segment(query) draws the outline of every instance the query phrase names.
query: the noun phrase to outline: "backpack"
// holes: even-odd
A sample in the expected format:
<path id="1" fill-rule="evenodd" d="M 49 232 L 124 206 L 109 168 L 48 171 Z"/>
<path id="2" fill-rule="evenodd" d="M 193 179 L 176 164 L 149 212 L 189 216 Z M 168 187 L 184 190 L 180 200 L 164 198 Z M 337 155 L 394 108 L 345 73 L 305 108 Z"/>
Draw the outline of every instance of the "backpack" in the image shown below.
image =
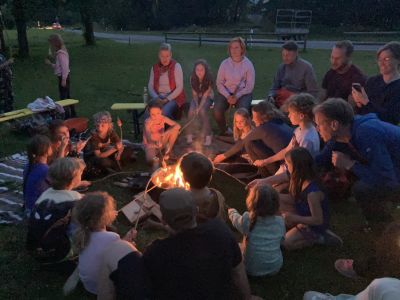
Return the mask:
<path id="1" fill-rule="evenodd" d="M 55 263 L 63 261 L 69 258 L 72 248 L 71 241 L 67 233 L 67 228 L 70 223 L 71 217 L 71 212 L 74 205 L 74 201 L 69 201 L 57 204 L 56 204 L 51 200 L 45 200 L 35 207 L 30 216 L 27 237 L 27 249 L 40 263 Z"/>

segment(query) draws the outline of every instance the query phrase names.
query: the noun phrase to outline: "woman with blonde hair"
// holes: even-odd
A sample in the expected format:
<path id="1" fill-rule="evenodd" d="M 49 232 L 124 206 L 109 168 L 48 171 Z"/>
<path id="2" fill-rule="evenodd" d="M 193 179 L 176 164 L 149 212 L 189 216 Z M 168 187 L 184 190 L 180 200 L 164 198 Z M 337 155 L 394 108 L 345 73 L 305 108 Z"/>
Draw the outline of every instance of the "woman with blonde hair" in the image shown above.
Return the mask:
<path id="1" fill-rule="evenodd" d="M 70 77 L 69 58 L 69 54 L 65 46 L 64 42 L 62 38 L 59 34 L 53 34 L 48 38 L 49 46 L 49 57 L 45 59 L 45 64 L 50 65 L 53 69 L 55 75 L 57 76 L 58 80 L 59 96 L 60 100 L 65 99 L 71 98 L 70 93 Z M 75 117 L 76 115 L 74 105 L 70 106 L 70 111 L 67 115 L 67 117 Z"/>
<path id="2" fill-rule="evenodd" d="M 231 40 L 228 45 L 228 51 L 229 57 L 222 62 L 219 68 L 216 82 L 218 93 L 216 96 L 214 110 L 214 116 L 222 135 L 231 135 L 232 132 L 226 127 L 225 112 L 230 107 L 245 108 L 250 112 L 252 97 L 252 93 L 254 88 L 255 78 L 255 72 L 253 64 L 245 55 L 246 51 L 244 42 L 242 38 L 236 37 Z"/>

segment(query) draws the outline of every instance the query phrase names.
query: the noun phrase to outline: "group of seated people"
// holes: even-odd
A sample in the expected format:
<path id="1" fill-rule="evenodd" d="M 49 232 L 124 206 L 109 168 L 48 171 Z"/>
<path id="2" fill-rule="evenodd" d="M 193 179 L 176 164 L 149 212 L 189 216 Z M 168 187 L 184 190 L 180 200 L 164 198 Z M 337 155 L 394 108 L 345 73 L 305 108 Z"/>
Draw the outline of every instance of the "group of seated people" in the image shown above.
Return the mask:
<path id="1" fill-rule="evenodd" d="M 107 111 L 94 114 L 95 130 L 89 140 L 71 145 L 68 131 L 62 123 L 53 123 L 50 129 L 50 138 L 40 135 L 33 137 L 28 146 L 29 162 L 24 174 L 24 196 L 26 212 L 29 218 L 27 246 L 40 261 L 53 262 L 78 257 L 78 274 L 86 290 L 102 299 L 122 298 L 157 299 L 248 299 L 252 298 L 247 276 L 271 276 L 278 273 L 284 263 L 281 249 L 294 250 L 315 245 L 342 246 L 343 240 L 330 229 L 329 203 L 352 194 L 359 204 L 369 226 L 393 221 L 386 201 L 395 201 L 400 189 L 400 127 L 396 126 L 399 120 L 400 86 L 400 43 L 391 42 L 379 50 L 377 54 L 381 75 L 367 79 L 351 62 L 352 45 L 346 41 L 337 43 L 331 53 L 331 69 L 324 78 L 322 98 L 318 101 L 319 92 L 311 65 L 298 57 L 296 44 L 290 41 L 283 46 L 282 55 L 284 63 L 280 66 L 267 99 L 251 107 L 255 73 L 250 60 L 244 56 L 244 42 L 239 38 L 234 38 L 228 48 L 230 57 L 222 62 L 216 81 L 218 93 L 215 98 L 214 115 L 222 135 L 231 135 L 226 125 L 225 112 L 229 107 L 237 107 L 233 122 L 234 147 L 211 160 L 199 152 L 189 152 L 180 158 L 178 164 L 190 189 L 176 188 L 162 192 L 159 202 L 163 225 L 169 234 L 168 238 L 155 240 L 141 254 L 133 241 L 138 233 L 131 229 L 123 239 L 109 228 L 118 214 L 113 197 L 104 192 L 94 192 L 83 195 L 73 190 L 91 183 L 81 180 L 86 164 L 72 155 L 86 147 L 85 163 L 118 170 L 122 163 L 132 159 L 132 154 L 114 130 L 111 116 Z M 148 90 L 153 99 L 149 104 L 144 126 L 143 141 L 147 161 L 154 167 L 158 167 L 161 159 L 168 160 L 182 127 L 174 119 L 174 111 L 185 103 L 181 66 L 171 59 L 171 48 L 163 43 L 159 53 L 160 62 L 152 67 Z M 338 260 L 334 266 L 344 276 L 398 277 L 400 226 L 392 222 L 382 234 L 382 240 L 390 251 L 378 251 L 364 262 L 357 260 Z M 227 205 L 221 192 L 208 187 L 215 167 L 238 160 L 246 162 L 258 170 L 258 178 L 248 183 L 247 210 L 242 214 Z M 213 82 L 206 61 L 197 61 L 190 79 L 193 98 L 189 113 L 191 119 L 200 115 L 205 146 L 211 145 L 212 135 L 208 115 L 213 96 Z M 361 295 L 373 295 L 370 299 L 399 299 L 399 280 L 387 278 L 373 282 Z M 227 219 L 244 237 L 239 245 L 226 223 Z M 336 299 L 322 293 L 305 293 L 305 299 Z M 194 132 L 189 130 L 186 136 L 188 144 L 193 142 Z"/>

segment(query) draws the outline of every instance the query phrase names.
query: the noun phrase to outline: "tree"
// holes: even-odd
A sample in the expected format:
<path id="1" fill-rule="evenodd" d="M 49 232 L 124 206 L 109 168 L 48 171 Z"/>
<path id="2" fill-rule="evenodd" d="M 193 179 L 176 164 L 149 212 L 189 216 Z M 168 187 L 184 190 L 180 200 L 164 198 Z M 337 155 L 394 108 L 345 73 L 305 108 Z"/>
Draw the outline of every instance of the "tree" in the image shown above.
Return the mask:
<path id="1" fill-rule="evenodd" d="M 27 18 L 26 9 L 27 5 L 25 0 L 14 0 L 13 3 L 13 14 L 14 16 L 17 29 L 18 40 L 19 50 L 19 56 L 22 57 L 28 57 L 29 55 L 29 48 L 27 36 L 27 30 L 26 32 L 27 27 L 26 22 Z"/>
<path id="2" fill-rule="evenodd" d="M 82 22 L 84 27 L 84 31 L 83 35 L 85 40 L 86 45 L 93 45 L 95 44 L 95 40 L 93 26 L 94 1 L 95 0 L 80 0 L 80 11 Z"/>

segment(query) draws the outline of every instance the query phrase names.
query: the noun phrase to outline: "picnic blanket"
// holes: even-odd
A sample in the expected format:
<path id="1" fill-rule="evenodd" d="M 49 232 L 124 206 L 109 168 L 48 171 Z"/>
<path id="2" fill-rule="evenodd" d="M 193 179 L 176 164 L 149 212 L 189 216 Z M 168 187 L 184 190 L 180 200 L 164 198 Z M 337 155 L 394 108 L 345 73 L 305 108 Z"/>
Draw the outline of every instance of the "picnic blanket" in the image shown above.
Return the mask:
<path id="1" fill-rule="evenodd" d="M 25 153 L 19 153 L 0 159 L 0 224 L 14 224 L 23 221 L 23 195 L 22 191 L 23 177 L 23 169 L 27 162 L 27 157 Z"/>

